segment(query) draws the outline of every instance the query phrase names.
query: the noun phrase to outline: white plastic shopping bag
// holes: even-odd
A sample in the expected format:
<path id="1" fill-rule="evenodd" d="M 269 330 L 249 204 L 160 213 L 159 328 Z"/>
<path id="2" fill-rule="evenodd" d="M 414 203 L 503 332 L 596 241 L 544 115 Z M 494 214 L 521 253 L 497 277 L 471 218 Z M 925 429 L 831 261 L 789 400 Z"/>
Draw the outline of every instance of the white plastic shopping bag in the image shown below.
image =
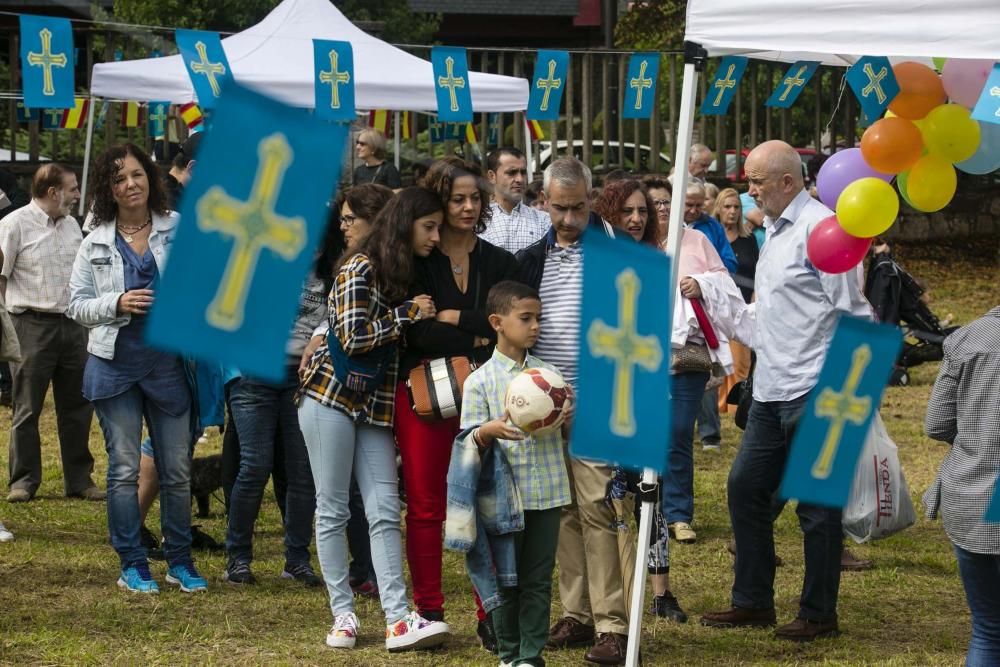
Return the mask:
<path id="1" fill-rule="evenodd" d="M 862 543 L 886 537 L 902 530 L 915 523 L 916 514 L 900 464 L 897 447 L 887 432 L 880 414 L 876 413 L 873 420 L 855 471 L 855 476 L 848 503 L 844 509 L 842 522 L 844 533 L 858 543 Z"/>

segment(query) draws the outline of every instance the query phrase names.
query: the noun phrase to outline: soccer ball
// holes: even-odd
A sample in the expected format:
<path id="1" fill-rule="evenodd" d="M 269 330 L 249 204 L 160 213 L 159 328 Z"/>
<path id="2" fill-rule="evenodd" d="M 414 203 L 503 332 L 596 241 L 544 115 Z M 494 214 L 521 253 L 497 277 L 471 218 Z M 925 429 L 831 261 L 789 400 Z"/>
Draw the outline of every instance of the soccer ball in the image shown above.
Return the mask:
<path id="1" fill-rule="evenodd" d="M 565 412 L 573 404 L 574 398 L 572 389 L 557 372 L 542 368 L 531 368 L 522 372 L 513 379 L 507 389 L 504 404 L 512 423 L 525 432 L 540 435 L 553 431 L 561 426 L 565 419 Z"/>

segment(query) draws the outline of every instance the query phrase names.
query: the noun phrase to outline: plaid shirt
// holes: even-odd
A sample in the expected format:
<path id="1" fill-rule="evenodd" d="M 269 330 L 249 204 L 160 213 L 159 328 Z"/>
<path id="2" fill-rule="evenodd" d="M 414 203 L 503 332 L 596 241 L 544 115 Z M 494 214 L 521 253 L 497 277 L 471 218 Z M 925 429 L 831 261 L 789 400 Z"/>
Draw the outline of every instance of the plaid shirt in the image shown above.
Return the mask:
<path id="1" fill-rule="evenodd" d="M 997 492 L 997 473 L 1000 468 L 1000 307 L 995 307 L 983 317 L 951 334 L 944 343 L 944 356 L 929 402 L 924 427 L 929 437 L 952 444 L 934 482 L 923 497 L 927 517 L 933 519 L 940 513 L 947 535 L 954 544 L 973 553 L 1000 555 L 1000 524 L 984 522 L 984 515 L 993 494 Z"/>
<path id="2" fill-rule="evenodd" d="M 558 430 L 539 436 L 529 435 L 521 441 L 496 440 L 493 446 L 501 446 L 512 468 L 525 510 L 544 510 L 571 504 L 570 485 L 562 436 Z M 504 401 L 507 389 L 513 378 L 526 368 L 544 368 L 558 373 L 554 367 L 529 354 L 522 366 L 495 349 L 492 357 L 472 373 L 466 381 L 463 390 L 461 425 L 463 430 L 501 417 L 504 413 Z"/>
<path id="3" fill-rule="evenodd" d="M 386 344 L 395 345 L 408 324 L 419 318 L 419 310 L 413 301 L 407 301 L 391 309 L 377 287 L 372 265 L 366 255 L 356 254 L 342 266 L 336 277 L 328 302 L 329 325 L 348 355 L 360 355 Z M 398 369 L 398 355 L 390 366 L 381 386 L 369 394 L 354 391 L 345 387 L 337 380 L 326 344 L 322 344 L 313 354 L 299 390 L 299 398 L 304 395 L 347 414 L 357 421 L 379 426 L 391 426 L 393 421 L 394 393 Z"/>
<path id="4" fill-rule="evenodd" d="M 514 206 L 509 214 L 495 201 L 490 204 L 492 215 L 486 230 L 479 236 L 484 240 L 513 254 L 533 244 L 545 235 L 551 225 L 551 220 L 548 213 L 519 202 Z"/>
<path id="5" fill-rule="evenodd" d="M 53 221 L 33 199 L 29 204 L 11 213 L 0 222 L 0 249 L 3 253 L 2 276 L 7 279 L 6 303 L 10 313 L 21 313 L 27 310 L 51 313 L 65 313 L 69 304 L 69 284 L 76 255 L 82 241 L 82 231 L 74 218 L 68 215 Z"/>

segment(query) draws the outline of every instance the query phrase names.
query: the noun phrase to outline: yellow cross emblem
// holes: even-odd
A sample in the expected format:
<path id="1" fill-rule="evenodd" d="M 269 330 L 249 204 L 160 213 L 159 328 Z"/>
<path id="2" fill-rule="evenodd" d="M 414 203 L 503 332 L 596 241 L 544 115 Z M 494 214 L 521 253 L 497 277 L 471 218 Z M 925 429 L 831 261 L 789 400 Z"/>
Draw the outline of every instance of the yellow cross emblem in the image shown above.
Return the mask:
<path id="1" fill-rule="evenodd" d="M 887 68 L 883 66 L 876 74 L 871 64 L 866 62 L 863 66 L 863 72 L 868 78 L 868 83 L 862 90 L 862 96 L 866 98 L 874 91 L 879 104 L 884 104 L 888 98 L 882 88 L 881 82 L 887 75 Z"/>
<path id="2" fill-rule="evenodd" d="M 736 80 L 732 78 L 736 67 L 736 64 L 730 64 L 725 76 L 715 81 L 713 85 L 718 91 L 713 107 L 717 107 L 720 106 L 722 99 L 727 89 L 731 89 L 736 87 Z"/>
<path id="3" fill-rule="evenodd" d="M 206 310 L 206 320 L 211 326 L 228 331 L 238 330 L 243 324 L 245 305 L 261 250 L 267 247 L 288 262 L 295 260 L 306 244 L 306 223 L 302 217 L 288 218 L 279 216 L 274 210 L 285 172 L 292 161 L 293 153 L 284 135 L 279 132 L 264 138 L 258 146 L 259 165 L 248 200 L 244 202 L 231 197 L 219 186 L 213 186 L 201 197 L 196 206 L 199 229 L 205 232 L 216 232 L 233 238 L 234 246 L 215 297 Z"/>
<path id="4" fill-rule="evenodd" d="M 455 77 L 453 73 L 454 60 L 451 56 L 445 58 L 446 75 L 438 77 L 438 86 L 444 88 L 448 88 L 450 96 L 450 109 L 453 113 L 459 111 L 459 105 L 456 93 L 457 88 L 465 88 L 465 79 L 462 77 Z"/>
<path id="5" fill-rule="evenodd" d="M 817 479 L 827 479 L 832 471 L 833 464 L 843 433 L 846 421 L 859 426 L 870 416 L 872 400 L 870 396 L 858 397 L 855 393 L 866 368 L 871 360 L 872 355 L 870 345 L 862 344 L 853 352 L 851 365 L 840 393 L 828 387 L 823 388 L 815 404 L 814 412 L 817 417 L 830 420 L 830 424 L 820 453 L 812 468 L 812 476 Z"/>
<path id="6" fill-rule="evenodd" d="M 548 77 L 544 79 L 540 78 L 536 83 L 536 88 L 545 90 L 543 96 L 539 109 L 544 112 L 548 110 L 550 95 L 551 91 L 560 89 L 562 85 L 562 78 L 555 78 L 555 71 L 557 67 L 557 62 L 553 59 L 548 60 Z"/>
<path id="7" fill-rule="evenodd" d="M 804 73 L 808 70 L 808 66 L 804 65 L 803 64 L 795 75 L 785 78 L 783 82 L 786 87 L 779 99 L 782 102 L 786 101 L 792 90 L 805 84 Z"/>
<path id="8" fill-rule="evenodd" d="M 216 77 L 226 74 L 226 67 L 220 62 L 213 63 L 209 61 L 207 54 L 207 46 L 203 41 L 197 41 L 195 46 L 200 58 L 199 62 L 191 61 L 190 66 L 192 71 L 197 74 L 201 74 L 206 75 L 214 97 L 220 96 L 220 85 Z"/>
<path id="9" fill-rule="evenodd" d="M 331 70 L 322 70 L 319 75 L 320 82 L 330 84 L 331 88 L 331 109 L 340 109 L 339 85 L 349 83 L 351 79 L 350 73 L 346 71 L 342 72 L 338 70 L 338 54 L 336 50 L 330 50 L 329 55 Z"/>
<path id="10" fill-rule="evenodd" d="M 639 111 L 642 107 L 642 102 L 643 90 L 647 88 L 652 88 L 653 82 L 651 78 L 646 78 L 645 74 L 648 64 L 648 60 L 641 60 L 639 72 L 637 77 L 631 79 L 629 83 L 630 88 L 637 90 L 634 109 Z"/>
<path id="11" fill-rule="evenodd" d="M 615 369 L 610 427 L 613 434 L 622 437 L 632 437 L 636 430 L 633 400 L 633 381 L 634 369 L 637 365 L 649 372 L 655 372 L 662 364 L 663 354 L 659 339 L 654 335 L 640 336 L 637 332 L 637 303 L 642 283 L 632 268 L 627 268 L 616 277 L 618 296 L 619 323 L 616 329 L 597 319 L 590 325 L 587 335 L 587 341 L 591 354 L 597 358 L 606 358 L 614 361 Z"/>
<path id="12" fill-rule="evenodd" d="M 52 67 L 65 68 L 69 60 L 65 53 L 55 54 L 51 52 L 51 42 L 52 32 L 45 27 L 39 33 L 41 44 L 41 53 L 28 52 L 27 59 L 30 66 L 39 66 L 43 68 L 43 95 L 50 96 L 55 94 L 52 72 Z"/>

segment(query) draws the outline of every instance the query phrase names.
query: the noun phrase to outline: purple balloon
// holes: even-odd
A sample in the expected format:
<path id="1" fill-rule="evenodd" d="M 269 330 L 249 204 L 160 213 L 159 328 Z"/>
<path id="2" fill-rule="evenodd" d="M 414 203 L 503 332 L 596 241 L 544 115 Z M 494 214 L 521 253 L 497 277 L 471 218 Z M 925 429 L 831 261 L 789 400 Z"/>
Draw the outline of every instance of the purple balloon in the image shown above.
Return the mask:
<path id="1" fill-rule="evenodd" d="M 820 200 L 829 208 L 835 210 L 840 193 L 851 183 L 862 178 L 874 177 L 890 183 L 893 177 L 891 174 L 885 174 L 874 170 L 866 163 L 859 148 L 851 148 L 834 153 L 824 162 L 817 176 L 817 190 Z"/>

